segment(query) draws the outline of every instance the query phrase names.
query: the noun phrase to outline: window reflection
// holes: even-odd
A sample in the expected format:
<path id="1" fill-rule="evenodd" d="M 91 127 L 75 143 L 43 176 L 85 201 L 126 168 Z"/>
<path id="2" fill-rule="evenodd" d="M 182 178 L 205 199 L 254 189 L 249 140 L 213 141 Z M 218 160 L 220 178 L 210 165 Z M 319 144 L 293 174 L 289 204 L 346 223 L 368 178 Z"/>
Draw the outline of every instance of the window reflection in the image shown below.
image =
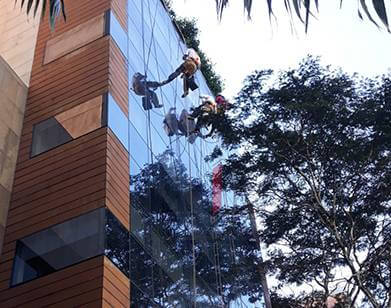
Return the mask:
<path id="1" fill-rule="evenodd" d="M 104 238 L 103 227 L 104 209 L 99 209 L 44 230 L 22 239 L 17 242 L 16 254 L 13 269 L 11 284 L 12 286 L 18 284 L 52 273 L 58 270 L 87 259 L 98 255 L 103 254 Z"/>
<path id="2" fill-rule="evenodd" d="M 126 149 L 128 149 L 129 141 L 129 136 L 128 119 L 127 117 L 120 108 L 113 97 L 108 93 L 108 120 L 108 125 L 117 137 L 124 147 Z"/>
<path id="3" fill-rule="evenodd" d="M 33 128 L 33 138 L 31 154 L 33 156 L 37 155 L 88 133 L 102 126 L 102 97 L 100 96 L 61 113 L 37 124 Z"/>
<path id="4" fill-rule="evenodd" d="M 120 24 L 118 20 L 112 10 L 110 10 L 110 34 L 121 51 L 125 59 L 128 55 L 128 51 L 127 46 L 128 46 L 127 39 L 127 35 L 125 31 Z"/>
<path id="5" fill-rule="evenodd" d="M 174 82 L 155 90 L 160 102 L 164 104 L 163 108 L 146 111 L 142 108 L 140 97 L 134 96 L 130 88 L 129 99 L 129 115 L 128 132 L 130 140 L 130 187 L 131 193 L 130 216 L 131 221 L 129 274 L 131 282 L 131 307 L 191 307 L 194 301 L 201 307 L 216 307 L 222 304 L 222 299 L 227 307 L 239 300 L 246 291 L 255 286 L 259 292 L 259 283 L 251 284 L 241 276 L 239 280 L 242 285 L 242 290 L 235 285 L 236 269 L 231 245 L 227 245 L 227 234 L 234 234 L 227 220 L 222 220 L 220 225 L 211 216 L 211 192 L 210 175 L 212 166 L 204 161 L 204 157 L 212 152 L 214 147 L 213 141 L 198 139 L 190 146 L 185 138 L 168 137 L 163 130 L 162 123 L 166 112 L 172 107 L 176 107 L 177 113 L 199 104 L 199 94 L 211 94 L 204 79 L 200 72 L 196 77 L 201 88 L 184 99 L 181 98 L 182 86 L 180 82 Z M 145 73 L 150 81 L 162 81 L 181 63 L 186 47 L 179 36 L 160 0 L 128 0 L 128 43 L 129 77 L 136 72 Z M 194 234 L 196 264 L 196 286 L 193 286 L 193 253 L 192 230 Z M 248 241 L 249 233 L 234 239 L 242 246 L 242 240 Z M 241 225 L 235 225 L 236 229 L 251 232 Z M 193 297 L 193 287 L 196 287 L 197 297 Z M 191 215 L 192 208 L 194 213 L 193 222 Z M 257 281 L 251 273 L 251 280 Z M 122 133 L 117 130 L 120 139 Z"/>

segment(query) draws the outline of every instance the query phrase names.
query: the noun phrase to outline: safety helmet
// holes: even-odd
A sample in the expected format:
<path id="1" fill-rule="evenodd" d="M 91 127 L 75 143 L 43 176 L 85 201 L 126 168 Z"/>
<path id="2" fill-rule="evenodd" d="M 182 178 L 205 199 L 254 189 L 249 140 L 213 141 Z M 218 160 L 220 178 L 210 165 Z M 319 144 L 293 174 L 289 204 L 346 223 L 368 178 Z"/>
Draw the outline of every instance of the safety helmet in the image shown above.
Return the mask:
<path id="1" fill-rule="evenodd" d="M 145 78 L 146 80 L 145 76 L 138 72 L 132 76 L 132 87 L 135 93 L 136 94 L 141 96 L 145 95 L 146 91 Z"/>
<path id="2" fill-rule="evenodd" d="M 224 106 L 228 103 L 227 102 L 224 96 L 220 95 L 217 95 L 215 98 L 216 104 L 219 106 Z"/>

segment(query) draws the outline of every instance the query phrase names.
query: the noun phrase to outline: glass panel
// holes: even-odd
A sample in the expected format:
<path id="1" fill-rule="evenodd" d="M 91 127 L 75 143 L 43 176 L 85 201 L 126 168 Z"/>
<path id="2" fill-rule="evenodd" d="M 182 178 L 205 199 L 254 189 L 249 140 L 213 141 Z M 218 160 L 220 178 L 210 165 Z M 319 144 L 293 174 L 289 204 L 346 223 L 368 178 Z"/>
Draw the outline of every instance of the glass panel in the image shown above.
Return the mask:
<path id="1" fill-rule="evenodd" d="M 112 96 L 108 93 L 108 125 L 120 141 L 125 148 L 128 149 L 129 134 L 128 131 L 128 119 L 122 111 Z"/>
<path id="2" fill-rule="evenodd" d="M 18 241 L 16 251 L 16 255 L 14 263 L 11 286 L 24 282 L 46 275 L 68 266 L 98 255 L 103 254 L 104 238 L 103 233 L 104 213 L 104 209 L 99 209 L 89 213 L 70 220 L 39 232 Z"/>
<path id="3" fill-rule="evenodd" d="M 37 155 L 53 148 L 60 145 L 72 140 L 71 136 L 63 126 L 53 117 L 35 125 L 34 126 L 33 131 L 32 156 Z"/>
<path id="4" fill-rule="evenodd" d="M 102 97 L 100 96 L 89 101 L 79 105 L 37 124 L 33 127 L 33 139 L 31 155 L 34 156 L 79 137 L 101 127 L 102 118 Z"/>
<path id="5" fill-rule="evenodd" d="M 106 213 L 105 234 L 106 238 L 105 251 L 105 255 L 129 278 L 129 233 L 126 229 L 110 211 L 106 209 Z"/>
<path id="6" fill-rule="evenodd" d="M 128 53 L 128 49 L 127 34 L 118 21 L 115 15 L 111 10 L 110 12 L 110 34 L 114 40 L 121 51 L 125 58 L 127 58 Z"/>
<path id="7" fill-rule="evenodd" d="M 197 71 L 196 82 L 200 89 L 190 92 L 186 98 L 181 98 L 183 91 L 183 82 L 180 77 L 166 85 L 158 88 L 155 92 L 163 106 L 145 111 L 141 103 L 141 96 L 136 96 L 131 89 L 129 95 L 131 199 L 131 237 L 130 251 L 131 305 L 135 307 L 192 307 L 195 301 L 200 307 L 222 307 L 220 292 L 229 292 L 231 280 L 225 283 L 224 276 L 230 268 L 228 262 L 232 257 L 227 252 L 228 246 L 218 246 L 225 252 L 221 256 L 221 272 L 222 290 L 218 288 L 217 273 L 216 229 L 211 216 L 211 185 L 210 181 L 211 165 L 203 160 L 214 148 L 213 140 L 196 139 L 194 144 L 189 145 L 187 137 L 180 135 L 168 136 L 163 128 L 163 122 L 170 107 L 174 108 L 178 119 L 183 109 L 190 111 L 190 107 L 200 105 L 199 94 L 211 94 L 201 73 Z M 183 62 L 183 53 L 186 49 L 160 0 L 128 0 L 129 20 L 129 79 L 136 71 L 146 75 L 149 81 L 163 81 Z M 196 258 L 196 273 L 193 272 L 193 247 Z M 192 298 L 193 287 L 197 290 L 197 298 Z M 196 275 L 197 285 L 193 286 L 193 275 Z M 192 232 L 194 232 L 195 247 L 192 241 Z M 190 217 L 192 208 L 194 216 Z"/>

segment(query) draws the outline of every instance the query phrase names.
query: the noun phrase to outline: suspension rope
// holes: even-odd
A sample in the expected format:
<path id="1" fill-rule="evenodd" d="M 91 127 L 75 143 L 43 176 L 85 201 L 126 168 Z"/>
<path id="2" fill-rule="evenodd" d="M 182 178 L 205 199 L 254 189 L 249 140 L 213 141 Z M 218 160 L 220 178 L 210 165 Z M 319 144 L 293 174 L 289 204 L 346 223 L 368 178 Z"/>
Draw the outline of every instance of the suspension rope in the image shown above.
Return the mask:
<path id="1" fill-rule="evenodd" d="M 146 125 L 147 137 L 147 144 L 149 151 L 148 160 L 148 164 L 153 164 L 153 154 L 151 136 L 150 114 L 149 109 L 147 112 L 147 121 Z M 144 26 L 145 28 L 144 19 L 144 1 L 140 0 L 141 2 L 141 11 L 142 33 L 142 40 L 144 73 L 144 76 L 147 76 L 147 71 L 148 69 L 146 65 L 145 58 L 145 39 Z M 148 183 L 148 198 L 149 206 L 151 209 L 152 203 L 152 196 L 151 185 L 152 184 Z M 154 271 L 153 266 L 151 269 L 152 281 L 154 281 Z M 152 295 L 154 299 L 154 293 L 154 288 L 152 288 Z M 148 175 L 148 179 L 150 182 L 151 178 L 151 175 Z M 148 227 L 152 229 L 152 226 L 151 225 Z M 151 229 L 150 232 L 152 231 Z"/>
<path id="2" fill-rule="evenodd" d="M 147 68 L 148 68 L 151 51 L 151 47 L 153 42 L 154 42 L 153 37 L 154 39 L 154 31 L 156 22 L 156 18 L 158 6 L 159 2 L 157 0 L 156 2 L 155 11 L 153 21 L 151 33 L 151 38 L 149 46 L 147 60 L 147 65 L 146 63 Z M 152 23 L 151 19 L 151 15 L 150 2 L 148 2 L 148 7 L 150 23 L 151 21 Z M 156 54 L 156 48 L 155 50 L 155 56 Z M 144 46 L 144 42 L 143 40 L 143 44 Z"/>
<path id="3" fill-rule="evenodd" d="M 196 283 L 196 264 L 195 245 L 194 224 L 194 209 L 192 191 L 192 182 L 191 163 L 190 146 L 190 142 L 188 142 L 188 147 L 189 169 L 189 182 L 190 196 L 191 218 L 191 224 L 192 230 L 191 228 L 192 246 L 193 270 L 193 299 L 194 297 L 193 306 L 195 308 L 196 306 L 196 298 L 197 294 Z M 189 135 L 189 126 L 187 122 L 187 131 Z"/>

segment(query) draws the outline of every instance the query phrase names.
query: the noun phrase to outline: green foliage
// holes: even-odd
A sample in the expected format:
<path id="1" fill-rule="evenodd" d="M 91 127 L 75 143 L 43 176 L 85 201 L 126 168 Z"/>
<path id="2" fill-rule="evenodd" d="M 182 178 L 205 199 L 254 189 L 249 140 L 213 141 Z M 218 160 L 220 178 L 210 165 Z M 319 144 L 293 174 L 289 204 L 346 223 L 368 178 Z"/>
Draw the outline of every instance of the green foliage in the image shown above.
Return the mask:
<path id="1" fill-rule="evenodd" d="M 183 35 L 184 36 L 187 47 L 192 48 L 197 51 L 200 57 L 201 61 L 201 71 L 205 78 L 210 89 L 214 95 L 220 94 L 223 90 L 224 85 L 221 77 L 216 72 L 213 67 L 213 63 L 211 61 L 207 56 L 200 48 L 200 42 L 198 38 L 199 32 L 195 19 L 180 18 L 176 16 L 175 12 L 171 9 L 171 1 L 166 0 L 165 3 L 171 18 L 175 21 Z"/>
<path id="2" fill-rule="evenodd" d="M 269 269 L 279 280 L 282 286 L 289 284 L 316 284 L 327 296 L 332 290 L 336 273 L 345 267 L 343 284 L 354 301 L 358 293 L 374 307 L 382 307 L 391 303 L 390 291 L 391 243 L 391 75 L 385 76 L 371 80 L 348 75 L 339 70 L 321 66 L 316 58 L 308 57 L 295 69 L 283 72 L 276 76 L 270 71 L 256 71 L 248 77 L 229 115 L 222 115 L 218 129 L 226 149 L 241 149 L 228 157 L 223 170 L 225 186 L 238 194 L 252 199 L 263 227 L 259 238 L 267 245 L 270 258 Z"/>

